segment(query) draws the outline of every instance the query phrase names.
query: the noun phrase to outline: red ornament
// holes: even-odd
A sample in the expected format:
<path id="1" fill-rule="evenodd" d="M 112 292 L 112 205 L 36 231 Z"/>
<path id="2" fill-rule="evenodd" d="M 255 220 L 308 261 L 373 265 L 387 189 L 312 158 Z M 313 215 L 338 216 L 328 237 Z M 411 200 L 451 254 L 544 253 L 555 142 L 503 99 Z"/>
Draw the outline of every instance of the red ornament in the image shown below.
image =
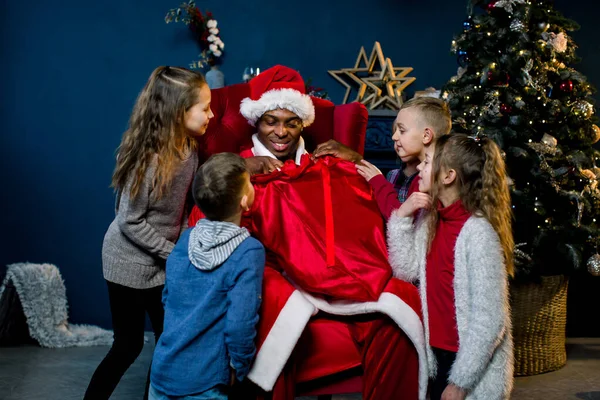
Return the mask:
<path id="1" fill-rule="evenodd" d="M 560 83 L 559 88 L 562 91 L 566 93 L 571 93 L 573 90 L 574 86 L 572 81 L 571 80 L 567 80 Z"/>
<path id="2" fill-rule="evenodd" d="M 500 72 L 488 71 L 487 76 L 488 82 L 493 85 L 496 86 L 508 86 L 510 77 L 508 73 L 502 72 Z"/>
<path id="3" fill-rule="evenodd" d="M 486 8 L 488 12 L 492 10 L 492 9 L 496 7 L 496 5 L 497 1 L 492 1 L 486 5 Z"/>
<path id="4" fill-rule="evenodd" d="M 505 115 L 511 114 L 512 112 L 512 107 L 508 105 L 504 104 L 501 104 L 500 107 L 500 112 Z"/>

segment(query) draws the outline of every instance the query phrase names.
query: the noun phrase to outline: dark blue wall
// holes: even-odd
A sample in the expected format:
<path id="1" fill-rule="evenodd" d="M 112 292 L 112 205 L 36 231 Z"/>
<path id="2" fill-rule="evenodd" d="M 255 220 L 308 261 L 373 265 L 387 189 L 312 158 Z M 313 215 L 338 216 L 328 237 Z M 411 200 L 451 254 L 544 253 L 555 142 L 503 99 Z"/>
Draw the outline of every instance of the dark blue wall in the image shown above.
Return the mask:
<path id="1" fill-rule="evenodd" d="M 0 266 L 23 261 L 54 263 L 59 267 L 66 284 L 72 321 L 110 326 L 110 316 L 100 257 L 103 235 L 113 216 L 113 196 L 109 185 L 114 162 L 114 155 L 136 96 L 154 67 L 165 64 L 186 66 L 198 53 L 183 24 L 165 24 L 163 18 L 168 9 L 177 5 L 180 0 L 108 0 L 97 2 L 66 0 L 56 2 L 32 0 L 26 3 L 6 0 L 0 0 L 0 23 L 2 38 L 0 73 L 1 175 L 3 186 L 0 217 L 2 232 Z M 265 68 L 280 63 L 298 69 L 305 78 L 312 77 L 314 84 L 328 89 L 335 103 L 342 101 L 344 90 L 326 71 L 352 65 L 361 46 L 370 51 L 376 39 L 396 66 L 412 66 L 417 80 L 407 91 L 409 95 L 428 86 L 440 87 L 456 70 L 457 64 L 448 51 L 453 34 L 459 32 L 466 15 L 466 1 L 414 0 L 334 0 L 326 1 L 306 0 L 298 10 L 298 2 L 264 1 L 199 1 L 200 8 L 212 10 L 219 22 L 227 52 L 222 67 L 228 84 L 239 82 L 245 66 Z M 596 86 L 600 86 L 598 39 L 600 31 L 596 21 L 600 6 L 560 0 L 556 6 L 583 26 L 575 35 L 583 61 L 579 68 Z"/>

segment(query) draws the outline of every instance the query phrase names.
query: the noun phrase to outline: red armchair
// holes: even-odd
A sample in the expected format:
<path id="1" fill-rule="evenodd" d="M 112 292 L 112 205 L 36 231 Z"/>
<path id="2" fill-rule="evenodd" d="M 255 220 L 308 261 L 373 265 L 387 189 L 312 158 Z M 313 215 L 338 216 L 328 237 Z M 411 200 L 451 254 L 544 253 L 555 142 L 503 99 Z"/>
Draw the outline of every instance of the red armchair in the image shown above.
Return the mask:
<path id="1" fill-rule="evenodd" d="M 318 319 L 307 328 L 299 342 L 300 354 L 303 343 L 311 342 L 311 349 L 324 349 L 324 351 L 302 356 L 296 364 L 296 371 L 298 395 L 318 395 L 322 400 L 332 394 L 361 392 L 362 386 L 359 354 L 352 343 L 342 342 L 349 336 L 336 334 L 341 329 L 348 329 L 342 324 L 325 320 L 321 323 Z M 236 84 L 212 91 L 211 107 L 215 116 L 210 122 L 206 134 L 199 139 L 200 162 L 204 161 L 212 154 L 225 151 L 237 153 L 252 146 L 251 137 L 255 130 L 238 111 L 242 99 L 250 95 L 249 84 Z M 363 155 L 368 115 L 364 105 L 357 103 L 336 106 L 332 102 L 313 97 L 315 108 L 315 122 L 304 130 L 303 135 L 308 152 L 312 152 L 317 145 L 330 139 L 335 139 Z M 335 359 L 337 367 L 341 363 L 347 367 L 336 375 L 316 378 L 305 372 L 303 365 L 323 365 L 326 371 L 328 359 Z"/>

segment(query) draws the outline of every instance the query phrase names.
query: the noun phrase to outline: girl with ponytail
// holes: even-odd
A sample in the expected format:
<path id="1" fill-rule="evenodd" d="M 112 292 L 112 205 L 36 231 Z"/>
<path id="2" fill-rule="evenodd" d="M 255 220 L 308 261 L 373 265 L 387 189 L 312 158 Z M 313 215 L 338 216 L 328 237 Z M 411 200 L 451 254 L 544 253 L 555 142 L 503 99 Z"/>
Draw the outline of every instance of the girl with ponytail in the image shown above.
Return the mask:
<path id="1" fill-rule="evenodd" d="M 409 281 L 419 282 L 428 352 L 431 399 L 509 399 L 513 383 L 513 352 L 508 295 L 508 279 L 513 273 L 511 221 L 512 217 L 505 165 L 498 146 L 487 137 L 475 138 L 456 133 L 438 139 L 434 148 L 427 149 L 425 158 L 418 168 L 420 177 L 419 192 L 411 195 L 401 207 L 392 214 L 388 224 L 389 259 L 396 277 Z"/>

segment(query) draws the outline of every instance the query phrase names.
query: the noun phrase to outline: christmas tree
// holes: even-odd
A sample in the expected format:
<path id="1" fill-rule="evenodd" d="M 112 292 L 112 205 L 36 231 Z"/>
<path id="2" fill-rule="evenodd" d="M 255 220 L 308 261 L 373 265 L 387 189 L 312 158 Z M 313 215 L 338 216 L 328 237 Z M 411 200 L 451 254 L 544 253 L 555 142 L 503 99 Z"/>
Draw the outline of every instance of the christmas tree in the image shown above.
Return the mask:
<path id="1" fill-rule="evenodd" d="M 577 62 L 576 47 L 569 33 L 578 29 L 578 25 L 555 10 L 549 0 L 474 0 L 469 3 L 468 17 L 463 24 L 463 30 L 452 41 L 452 52 L 457 55 L 459 69 L 442 90 L 442 95 L 448 101 L 453 114 L 454 130 L 492 138 L 503 150 L 510 180 L 514 216 L 515 258 L 518 279 L 534 278 L 543 275 L 567 274 L 586 266 L 592 275 L 600 275 L 598 250 L 600 243 L 600 191 L 598 187 L 600 176 L 600 152 L 593 147 L 600 137 L 591 96 L 595 90 L 585 77 L 571 66 Z"/>

